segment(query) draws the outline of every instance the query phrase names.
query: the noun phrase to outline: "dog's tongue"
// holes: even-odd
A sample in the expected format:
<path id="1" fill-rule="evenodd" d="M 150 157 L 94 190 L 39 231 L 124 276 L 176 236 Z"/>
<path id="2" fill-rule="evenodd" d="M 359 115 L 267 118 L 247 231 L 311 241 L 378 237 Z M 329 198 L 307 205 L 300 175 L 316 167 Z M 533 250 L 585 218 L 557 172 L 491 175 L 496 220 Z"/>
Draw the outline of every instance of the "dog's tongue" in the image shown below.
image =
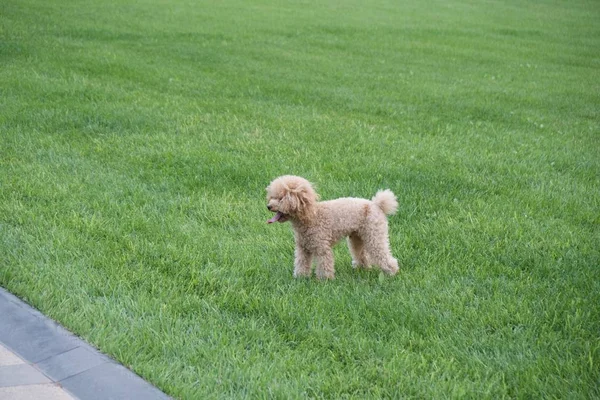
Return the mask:
<path id="1" fill-rule="evenodd" d="M 273 223 L 279 220 L 283 215 L 281 212 L 277 212 L 272 218 L 267 221 L 268 225 L 269 224 Z"/>

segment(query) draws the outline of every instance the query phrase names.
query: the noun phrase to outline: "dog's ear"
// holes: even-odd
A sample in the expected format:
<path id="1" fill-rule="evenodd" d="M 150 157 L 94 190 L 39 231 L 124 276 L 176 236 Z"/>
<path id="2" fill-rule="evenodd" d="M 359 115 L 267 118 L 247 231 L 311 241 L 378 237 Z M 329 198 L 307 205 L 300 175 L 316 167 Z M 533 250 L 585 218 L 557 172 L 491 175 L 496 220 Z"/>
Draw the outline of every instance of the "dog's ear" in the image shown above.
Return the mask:
<path id="1" fill-rule="evenodd" d="M 285 194 L 282 200 L 287 211 L 281 211 L 290 214 L 298 214 L 308 210 L 317 200 L 318 196 L 310 184 L 302 183 L 296 186 L 285 188 Z"/>
<path id="2" fill-rule="evenodd" d="M 296 195 L 293 191 L 286 190 L 281 200 L 279 207 L 282 212 L 286 214 L 293 214 L 297 213 L 300 204 Z"/>
<path id="3" fill-rule="evenodd" d="M 318 195 L 310 184 L 301 184 L 296 190 L 296 194 L 299 204 L 303 207 L 309 206 L 316 202 L 318 198 Z"/>

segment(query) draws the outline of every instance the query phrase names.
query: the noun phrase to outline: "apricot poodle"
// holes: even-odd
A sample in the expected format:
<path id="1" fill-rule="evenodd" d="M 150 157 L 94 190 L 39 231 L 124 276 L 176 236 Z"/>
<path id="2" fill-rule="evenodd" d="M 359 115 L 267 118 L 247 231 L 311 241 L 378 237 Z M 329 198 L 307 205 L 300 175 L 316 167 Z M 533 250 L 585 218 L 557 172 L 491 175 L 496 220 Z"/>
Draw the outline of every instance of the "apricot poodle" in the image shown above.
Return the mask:
<path id="1" fill-rule="evenodd" d="M 387 216 L 396 212 L 398 205 L 395 195 L 389 190 L 378 191 L 371 201 L 358 198 L 342 198 L 328 201 L 318 202 L 318 196 L 310 182 L 302 177 L 287 175 L 274 179 L 267 188 L 267 208 L 276 214 L 267 223 L 291 221 L 295 237 L 295 260 L 294 277 L 311 276 L 312 260 L 316 258 L 316 274 L 318 278 L 334 279 L 334 261 L 332 246 L 344 237 L 348 236 L 348 243 L 352 256 L 354 268 L 370 268 L 371 264 L 378 265 L 386 274 L 393 275 L 398 272 L 398 261 L 392 256 L 389 246 Z"/>

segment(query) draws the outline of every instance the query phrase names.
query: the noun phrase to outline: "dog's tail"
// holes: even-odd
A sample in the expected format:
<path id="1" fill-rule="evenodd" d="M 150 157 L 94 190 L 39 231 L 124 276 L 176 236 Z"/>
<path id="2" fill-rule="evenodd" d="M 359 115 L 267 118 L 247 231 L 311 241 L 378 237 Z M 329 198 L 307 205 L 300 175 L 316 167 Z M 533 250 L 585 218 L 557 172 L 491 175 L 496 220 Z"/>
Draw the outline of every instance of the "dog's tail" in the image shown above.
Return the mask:
<path id="1" fill-rule="evenodd" d="M 386 215 L 390 215 L 395 213 L 398 208 L 398 203 L 395 196 L 391 190 L 387 189 L 385 190 L 379 190 L 376 194 L 372 199 L 373 203 L 375 203 Z"/>

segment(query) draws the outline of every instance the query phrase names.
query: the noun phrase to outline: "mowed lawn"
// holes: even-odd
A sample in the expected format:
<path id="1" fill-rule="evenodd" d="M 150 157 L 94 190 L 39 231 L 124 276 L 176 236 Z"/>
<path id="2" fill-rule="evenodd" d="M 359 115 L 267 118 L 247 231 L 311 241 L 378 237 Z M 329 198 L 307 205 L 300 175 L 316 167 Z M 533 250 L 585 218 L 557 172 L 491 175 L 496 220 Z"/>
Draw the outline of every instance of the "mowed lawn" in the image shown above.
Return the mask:
<path id="1" fill-rule="evenodd" d="M 600 4 L 596 1 L 347 0 L 259 1 L 126 0 L 116 1 L 3 0 L 0 6 L 0 284 L 176 398 L 477 398 L 599 398 L 600 368 Z M 353 269 L 345 242 L 336 247 L 336 280 L 293 280 L 293 236 L 289 224 L 266 225 L 265 187 L 276 175 L 299 174 L 315 183 L 323 199 L 350 196 L 371 198 L 379 188 L 396 192 L 401 208 L 390 220 L 391 247 L 403 266 L 397 277 Z"/>

